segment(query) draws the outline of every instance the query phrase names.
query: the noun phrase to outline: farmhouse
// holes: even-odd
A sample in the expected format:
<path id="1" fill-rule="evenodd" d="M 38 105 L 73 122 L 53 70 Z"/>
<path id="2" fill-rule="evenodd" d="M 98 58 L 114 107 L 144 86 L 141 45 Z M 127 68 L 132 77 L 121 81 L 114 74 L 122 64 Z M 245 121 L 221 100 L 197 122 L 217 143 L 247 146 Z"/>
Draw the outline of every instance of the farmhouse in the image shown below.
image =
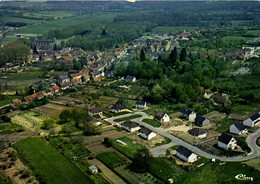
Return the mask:
<path id="1" fill-rule="evenodd" d="M 57 81 L 59 85 L 60 84 L 65 83 L 67 82 L 70 82 L 70 78 L 68 77 L 69 76 L 64 74 L 60 76 Z"/>
<path id="2" fill-rule="evenodd" d="M 129 121 L 125 121 L 125 122 L 121 124 L 122 128 L 123 128 L 132 133 L 133 132 L 134 132 L 140 129 L 140 128 L 139 124 L 136 123 L 128 120 Z"/>
<path id="3" fill-rule="evenodd" d="M 135 82 L 136 81 L 136 77 L 128 75 L 126 78 L 126 81 L 131 82 Z"/>
<path id="4" fill-rule="evenodd" d="M 93 108 L 88 110 L 88 114 L 90 115 L 94 115 L 97 114 L 102 115 L 102 109 L 97 107 L 95 107 Z"/>
<path id="5" fill-rule="evenodd" d="M 201 127 L 206 126 L 210 124 L 210 121 L 204 117 L 197 115 L 195 119 L 195 120 L 194 124 Z"/>
<path id="6" fill-rule="evenodd" d="M 195 162 L 198 158 L 197 154 L 194 153 L 185 147 L 181 146 L 180 145 L 176 151 L 176 156 L 181 159 L 189 163 L 191 163 Z"/>
<path id="7" fill-rule="evenodd" d="M 137 101 L 136 104 L 136 108 L 142 109 L 146 108 L 146 102 L 142 101 Z"/>
<path id="8" fill-rule="evenodd" d="M 236 134 L 240 135 L 241 134 L 247 133 L 247 129 L 244 125 L 239 122 L 236 122 L 230 126 L 230 132 Z"/>
<path id="9" fill-rule="evenodd" d="M 236 139 L 233 137 L 224 133 L 218 138 L 218 147 L 219 147 L 226 150 L 232 149 L 230 150 L 234 149 L 237 146 L 236 142 L 237 143 Z"/>
<path id="10" fill-rule="evenodd" d="M 56 85 L 51 87 L 53 88 L 55 93 L 58 93 L 60 88 L 60 87 Z"/>
<path id="11" fill-rule="evenodd" d="M 38 101 L 39 100 L 45 97 L 45 92 L 43 91 L 36 93 L 37 97 Z"/>
<path id="12" fill-rule="evenodd" d="M 194 121 L 196 117 L 196 113 L 195 112 L 188 109 L 184 109 L 182 112 L 182 118 L 187 120 L 190 121 Z"/>
<path id="13" fill-rule="evenodd" d="M 115 104 L 111 109 L 112 112 L 119 112 L 125 110 L 125 108 L 120 104 Z"/>
<path id="14" fill-rule="evenodd" d="M 188 131 L 188 133 L 192 136 L 199 138 L 205 138 L 207 136 L 207 132 L 201 129 L 197 128 L 194 128 Z"/>
<path id="15" fill-rule="evenodd" d="M 157 120 L 161 122 L 166 122 L 170 121 L 170 118 L 165 112 L 158 110 L 155 115 L 154 118 L 156 120 Z"/>
<path id="16" fill-rule="evenodd" d="M 156 136 L 157 134 L 149 129 L 144 127 L 142 127 L 140 131 L 140 136 L 144 138 L 145 139 L 149 140 Z"/>
<path id="17" fill-rule="evenodd" d="M 253 115 L 249 118 L 243 121 L 243 124 L 246 126 L 253 127 L 259 124 L 260 122 L 260 112 L 257 113 Z"/>
<path id="18" fill-rule="evenodd" d="M 69 88 L 70 84 L 70 82 L 63 82 L 65 83 L 61 83 L 60 86 L 62 90 L 64 90 L 68 88 Z"/>
<path id="19" fill-rule="evenodd" d="M 45 94 L 45 96 L 52 96 L 54 93 L 54 89 L 53 88 L 49 88 L 44 90 Z"/>

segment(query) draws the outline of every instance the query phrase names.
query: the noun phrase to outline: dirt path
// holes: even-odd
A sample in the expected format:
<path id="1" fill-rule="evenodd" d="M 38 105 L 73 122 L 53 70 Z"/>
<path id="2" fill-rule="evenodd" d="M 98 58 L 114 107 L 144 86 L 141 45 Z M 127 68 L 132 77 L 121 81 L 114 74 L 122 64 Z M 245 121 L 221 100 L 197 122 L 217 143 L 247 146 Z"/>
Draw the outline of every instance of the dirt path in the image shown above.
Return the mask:
<path id="1" fill-rule="evenodd" d="M 95 165 L 101 170 L 103 175 L 107 178 L 113 183 L 118 184 L 126 184 L 126 182 L 125 182 L 116 174 L 110 169 L 103 164 L 103 163 L 96 159 L 91 159 L 93 160 L 88 160 L 89 164 L 94 165 Z"/>

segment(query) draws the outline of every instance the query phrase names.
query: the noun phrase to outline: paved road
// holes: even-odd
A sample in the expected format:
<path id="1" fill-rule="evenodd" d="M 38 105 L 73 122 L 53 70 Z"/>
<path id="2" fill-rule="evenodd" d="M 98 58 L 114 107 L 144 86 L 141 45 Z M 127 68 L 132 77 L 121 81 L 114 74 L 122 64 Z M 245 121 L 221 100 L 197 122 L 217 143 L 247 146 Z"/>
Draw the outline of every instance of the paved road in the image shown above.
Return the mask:
<path id="1" fill-rule="evenodd" d="M 244 156 L 238 156 L 230 157 L 220 156 L 214 155 L 202 150 L 195 146 L 182 140 L 179 138 L 172 135 L 164 129 L 162 128 L 156 128 L 148 124 L 143 122 L 142 119 L 150 117 L 145 113 L 143 112 L 137 112 L 131 114 L 141 114 L 142 116 L 143 117 L 132 119 L 132 120 L 155 132 L 172 140 L 172 142 L 168 144 L 160 146 L 151 150 L 154 156 L 160 156 L 164 153 L 166 149 L 174 145 L 181 145 L 202 156 L 208 158 L 213 158 L 217 159 L 221 161 L 243 161 L 251 159 L 260 156 L 260 147 L 257 146 L 256 143 L 257 138 L 260 137 L 260 129 L 259 129 L 254 133 L 248 136 L 246 140 L 246 141 L 248 145 L 252 150 L 248 155 Z M 129 116 L 130 114 L 125 114 L 127 115 L 123 115 L 106 119 L 108 121 L 113 124 L 117 124 L 112 120 L 119 118 Z"/>

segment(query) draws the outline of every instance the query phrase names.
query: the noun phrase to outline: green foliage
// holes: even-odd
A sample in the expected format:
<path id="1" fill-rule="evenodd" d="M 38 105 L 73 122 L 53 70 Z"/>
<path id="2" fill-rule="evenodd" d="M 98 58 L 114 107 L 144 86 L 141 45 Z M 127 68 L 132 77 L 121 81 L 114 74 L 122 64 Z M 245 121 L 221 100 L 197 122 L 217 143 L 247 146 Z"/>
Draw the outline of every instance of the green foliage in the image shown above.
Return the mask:
<path id="1" fill-rule="evenodd" d="M 140 61 L 142 61 L 142 62 L 146 60 L 147 59 L 146 54 L 143 48 L 142 47 L 140 54 Z"/>
<path id="2" fill-rule="evenodd" d="M 143 173 L 148 171 L 150 166 L 151 155 L 148 149 L 146 148 L 142 148 L 144 149 L 139 150 L 137 154 L 135 156 L 132 163 L 131 163 L 130 167 L 134 172 L 138 172 Z"/>
<path id="3" fill-rule="evenodd" d="M 80 62 L 79 61 L 75 61 L 73 65 L 73 68 L 77 70 L 80 70 L 81 68 L 82 67 Z"/>
<path id="4" fill-rule="evenodd" d="M 43 121 L 43 124 L 41 128 L 43 129 L 50 130 L 52 127 L 53 129 L 54 123 L 55 125 L 55 120 L 53 119 L 47 119 Z"/>
<path id="5" fill-rule="evenodd" d="M 42 138 L 28 138 L 20 141 L 15 144 L 14 147 L 17 150 L 19 158 L 21 158 L 24 163 L 32 169 L 33 173 L 39 181 L 41 183 L 55 184 L 58 183 L 68 184 L 73 183 L 92 183 L 90 179 L 83 173 L 74 165 L 61 154 L 57 151 L 53 149 L 53 147 L 49 144 Z"/>

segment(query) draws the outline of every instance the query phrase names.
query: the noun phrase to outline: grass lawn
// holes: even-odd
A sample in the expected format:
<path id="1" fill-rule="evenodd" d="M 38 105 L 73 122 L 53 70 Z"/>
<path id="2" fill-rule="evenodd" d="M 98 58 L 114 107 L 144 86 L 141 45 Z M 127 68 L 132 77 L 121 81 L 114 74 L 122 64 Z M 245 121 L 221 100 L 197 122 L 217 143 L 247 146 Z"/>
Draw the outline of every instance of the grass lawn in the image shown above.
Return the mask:
<path id="1" fill-rule="evenodd" d="M 227 132 L 225 131 L 229 130 L 231 124 L 232 125 L 235 121 L 234 120 L 226 118 L 225 118 L 221 120 L 216 123 L 221 125 L 222 126 L 218 126 L 216 129 L 216 131 L 221 132 L 219 133 Z"/>
<path id="2" fill-rule="evenodd" d="M 115 148 L 121 152 L 128 157 L 132 159 L 133 159 L 135 155 L 138 151 L 139 150 L 145 147 L 143 146 L 142 145 L 135 142 L 131 139 L 127 137 L 123 137 L 123 138 L 113 140 L 112 145 Z M 124 145 L 116 141 L 116 140 L 120 140 L 126 143 L 128 145 Z"/>
<path id="3" fill-rule="evenodd" d="M 156 120 L 146 118 L 142 120 L 142 121 L 155 127 L 160 127 L 161 126 L 161 122 L 160 122 Z"/>
<path id="4" fill-rule="evenodd" d="M 260 176 L 259 171 L 256 170 L 243 164 L 237 162 L 233 163 L 228 162 L 223 165 L 219 165 L 219 163 L 211 164 L 213 163 L 207 163 L 193 172 L 189 173 L 189 174 L 182 183 L 185 184 L 191 184 L 196 183 L 203 184 L 228 183 L 232 184 L 237 183 L 235 184 L 253 183 L 257 183 L 257 181 L 260 181 Z M 244 181 L 238 180 L 234 178 L 237 174 L 246 174 L 246 176 L 255 178 L 253 182 L 249 181 Z"/>
<path id="5" fill-rule="evenodd" d="M 149 115 L 152 116 L 154 116 L 156 112 L 157 109 L 152 108 L 150 109 L 149 109 L 142 111 Z"/>
<path id="6" fill-rule="evenodd" d="M 103 113 L 104 115 L 108 117 L 117 116 L 127 114 L 131 113 L 128 111 L 122 111 L 117 113 L 113 112 L 107 112 L 107 111 Z"/>
<path id="7" fill-rule="evenodd" d="M 97 158 L 107 165 L 110 168 L 115 168 L 117 166 L 122 165 L 120 164 L 125 164 L 127 161 L 128 160 L 124 157 L 123 157 L 115 152 L 113 151 L 109 151 L 111 152 L 107 152 L 99 153 L 97 156 Z"/>
<path id="8" fill-rule="evenodd" d="M 187 177 L 188 173 L 188 172 L 183 169 L 172 162 L 168 160 L 161 157 L 157 157 L 159 158 L 153 158 L 152 160 L 151 158 L 149 171 L 155 176 L 162 180 L 166 183 L 168 183 L 168 179 L 171 178 L 173 179 L 174 183 L 180 183 Z"/>
<path id="9" fill-rule="evenodd" d="M 95 117 L 93 118 L 100 119 L 101 118 L 99 114 L 96 114 L 92 116 Z"/>
<path id="10" fill-rule="evenodd" d="M 138 118 L 143 116 L 138 114 L 137 114 L 135 115 L 128 116 L 121 118 L 119 118 L 114 120 L 115 122 L 119 122 L 128 120 Z"/>
<path id="11" fill-rule="evenodd" d="M 26 138 L 14 144 L 14 148 L 18 151 L 19 158 L 27 165 L 31 168 L 35 176 L 41 181 L 48 184 L 59 184 L 57 183 L 68 184 L 74 183 L 81 184 L 92 183 L 92 181 L 82 172 L 65 157 L 57 151 L 49 144 L 42 138 Z"/>

